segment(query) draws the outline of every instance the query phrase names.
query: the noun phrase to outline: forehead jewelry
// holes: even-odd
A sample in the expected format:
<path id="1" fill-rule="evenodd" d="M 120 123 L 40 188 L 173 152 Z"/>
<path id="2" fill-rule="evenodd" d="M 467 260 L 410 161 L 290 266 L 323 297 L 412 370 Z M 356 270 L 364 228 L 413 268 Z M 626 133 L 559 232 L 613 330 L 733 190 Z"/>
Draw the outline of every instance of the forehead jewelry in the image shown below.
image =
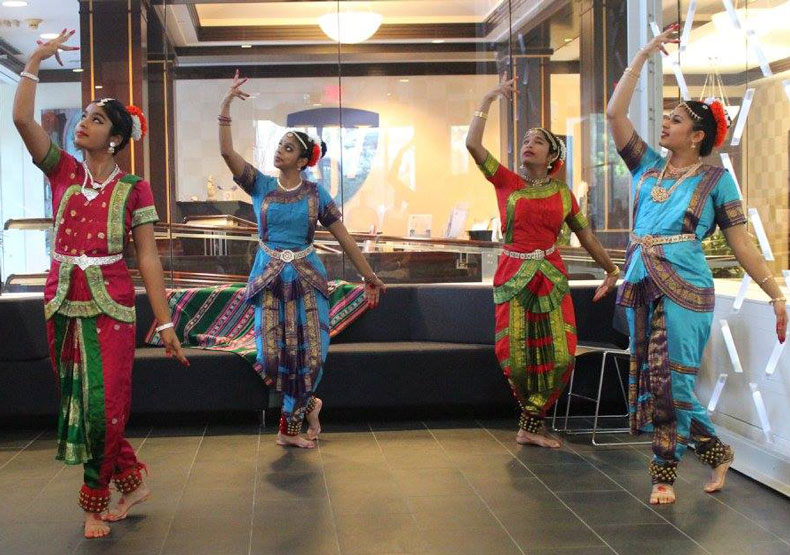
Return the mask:
<path id="1" fill-rule="evenodd" d="M 307 150 L 307 146 L 305 142 L 297 133 L 289 131 L 287 135 L 294 137 L 299 141 L 305 150 Z"/>
<path id="2" fill-rule="evenodd" d="M 685 102 L 681 102 L 677 107 L 682 109 L 686 111 L 689 116 L 694 120 L 698 122 L 702 119 L 702 116 L 693 111 L 691 107 Z M 707 105 L 704 105 L 704 109 L 708 109 Z"/>

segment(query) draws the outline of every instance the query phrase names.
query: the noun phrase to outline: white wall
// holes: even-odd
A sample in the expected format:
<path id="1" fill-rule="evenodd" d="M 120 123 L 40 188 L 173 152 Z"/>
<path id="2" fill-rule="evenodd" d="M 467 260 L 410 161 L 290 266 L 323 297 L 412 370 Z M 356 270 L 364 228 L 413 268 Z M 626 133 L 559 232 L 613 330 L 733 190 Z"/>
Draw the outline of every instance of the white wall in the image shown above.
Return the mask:
<path id="1" fill-rule="evenodd" d="M 727 374 L 726 382 L 712 417 L 719 433 L 726 443 L 731 443 L 737 448 L 734 468 L 790 495 L 790 351 L 784 351 L 773 374 L 766 374 L 766 366 L 777 342 L 773 311 L 765 294 L 753 283 L 741 309 L 735 313 L 733 304 L 740 282 L 731 280 L 716 280 L 716 304 L 710 342 L 706 350 L 699 376 L 697 390 L 700 399 L 706 406 L 710 400 L 720 374 Z M 743 372 L 739 373 L 735 371 L 726 346 L 720 322 L 726 319 L 732 333 Z M 750 384 L 756 385 L 765 406 L 771 433 L 765 434 Z"/>

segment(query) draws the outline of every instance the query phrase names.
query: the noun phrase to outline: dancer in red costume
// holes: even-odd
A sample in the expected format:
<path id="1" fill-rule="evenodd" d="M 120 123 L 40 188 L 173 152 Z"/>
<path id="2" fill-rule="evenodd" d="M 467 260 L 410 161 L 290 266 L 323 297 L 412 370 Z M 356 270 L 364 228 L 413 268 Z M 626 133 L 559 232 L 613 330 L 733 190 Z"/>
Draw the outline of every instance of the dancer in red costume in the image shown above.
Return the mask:
<path id="1" fill-rule="evenodd" d="M 494 277 L 495 327 L 496 331 L 495 352 L 522 411 L 516 442 L 558 449 L 561 443 L 544 432 L 543 417 L 556 401 L 569 378 L 574 365 L 577 336 L 567 271 L 555 245 L 564 223 L 576 234 L 581 244 L 608 274 L 592 299 L 596 302 L 614 289 L 619 270 L 593 234 L 570 188 L 556 177 L 565 159 L 565 144 L 549 130 L 535 127 L 527 131 L 520 146 L 521 176 L 500 164 L 481 143 L 489 106 L 500 96 L 510 100 L 515 92 L 515 79 L 506 80 L 484 97 L 471 122 L 466 140 L 467 148 L 485 176 L 494 186 L 501 217 L 505 246 Z"/>
<path id="2" fill-rule="evenodd" d="M 165 295 L 164 280 L 153 232 L 153 223 L 158 220 L 149 183 L 120 169 L 112 157 L 132 140 L 141 140 L 147 127 L 142 112 L 134 106 L 125 107 L 115 99 L 107 98 L 88 104 L 76 129 L 74 144 L 83 150 L 85 161 L 81 163 L 57 146 L 33 118 L 38 69 L 43 60 L 55 56 L 60 63 L 59 50 L 77 50 L 65 44 L 75 31 L 64 31 L 54 40 L 39 43 L 26 65 L 16 93 L 13 110 L 14 122 L 35 163 L 49 177 L 55 214 L 51 264 L 44 295 L 51 359 L 60 384 L 61 406 L 59 417 L 57 458 L 68 464 L 84 464 L 84 484 L 79 494 L 79 505 L 85 512 L 85 538 L 103 537 L 111 532 L 107 522 L 125 518 L 131 506 L 146 500 L 150 493 L 140 473 L 145 469 L 123 434 L 130 413 L 131 377 L 135 346 L 134 288 L 122 252 L 132 234 L 139 266 L 167 352 L 186 365 L 187 361 L 173 331 Z M 109 510 L 111 480 L 122 495 L 116 506 Z"/>

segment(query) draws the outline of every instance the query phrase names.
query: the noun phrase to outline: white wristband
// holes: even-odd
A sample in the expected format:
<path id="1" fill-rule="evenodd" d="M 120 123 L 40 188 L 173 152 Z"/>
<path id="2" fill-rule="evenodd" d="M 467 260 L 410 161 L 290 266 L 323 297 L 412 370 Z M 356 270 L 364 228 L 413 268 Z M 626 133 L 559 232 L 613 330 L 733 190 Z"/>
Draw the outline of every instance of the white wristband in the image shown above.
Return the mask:
<path id="1" fill-rule="evenodd" d="M 21 71 L 20 76 L 30 79 L 36 82 L 40 81 L 39 77 L 33 74 L 26 71 Z"/>
<path id="2" fill-rule="evenodd" d="M 174 326 L 173 322 L 170 322 L 163 324 L 155 328 L 155 331 L 158 333 L 164 331 L 165 329 L 174 328 Z"/>

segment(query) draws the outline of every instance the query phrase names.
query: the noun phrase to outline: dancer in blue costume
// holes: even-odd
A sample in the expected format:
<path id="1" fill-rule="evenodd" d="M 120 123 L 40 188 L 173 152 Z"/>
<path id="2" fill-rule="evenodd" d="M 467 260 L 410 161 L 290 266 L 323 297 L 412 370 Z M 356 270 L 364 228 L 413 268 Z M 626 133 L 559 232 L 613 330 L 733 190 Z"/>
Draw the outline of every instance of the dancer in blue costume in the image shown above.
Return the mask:
<path id="1" fill-rule="evenodd" d="M 629 391 L 632 432 L 653 430 L 653 460 L 648 468 L 653 482 L 650 503 L 674 503 L 677 466 L 687 446 L 693 444 L 697 456 L 714 470 L 704 488 L 709 494 L 721 489 L 735 452 L 719 440 L 707 412 L 694 393 L 696 376 L 711 329 L 715 296 L 713 280 L 700 241 L 720 227 L 737 260 L 771 298 L 779 341 L 784 341 L 787 321 L 785 300 L 766 263 L 746 233 L 746 220 L 735 182 L 727 170 L 703 163 L 702 159 L 723 143 L 729 122 L 720 101 L 682 101 L 664 120 L 659 144 L 670 152 L 665 161 L 638 136 L 626 113 L 643 63 L 667 43 L 676 41 L 677 26 L 673 26 L 646 45 L 626 69 L 611 98 L 606 112 L 616 146 L 634 177 L 634 220 L 623 283 L 618 293 L 618 303 L 626 307 L 631 336 L 631 366 Z"/>
<path id="2" fill-rule="evenodd" d="M 264 175 L 233 150 L 229 111 L 234 98 L 245 100 L 249 95 L 240 89 L 247 79 L 241 79 L 237 70 L 232 86 L 222 101 L 219 122 L 219 138 L 221 153 L 236 182 L 251 196 L 259 230 L 259 248 L 249 278 L 246 297 L 255 307 L 255 325 L 259 366 L 267 383 L 284 396 L 277 441 L 279 445 L 313 448 L 320 431 L 319 414 L 323 402 L 313 394 L 321 378 L 329 343 L 329 307 L 326 271 L 312 245 L 317 221 L 332 233 L 365 281 L 365 296 L 372 307 L 377 306 L 384 285 L 374 273 L 342 222 L 340 212 L 328 192 L 320 185 L 302 180 L 301 171 L 315 165 L 326 152 L 326 144 L 299 131 L 288 131 L 280 141 L 274 156 L 274 165 L 281 171 L 278 179 Z M 306 438 L 299 436 L 305 418 L 309 425 Z"/>

